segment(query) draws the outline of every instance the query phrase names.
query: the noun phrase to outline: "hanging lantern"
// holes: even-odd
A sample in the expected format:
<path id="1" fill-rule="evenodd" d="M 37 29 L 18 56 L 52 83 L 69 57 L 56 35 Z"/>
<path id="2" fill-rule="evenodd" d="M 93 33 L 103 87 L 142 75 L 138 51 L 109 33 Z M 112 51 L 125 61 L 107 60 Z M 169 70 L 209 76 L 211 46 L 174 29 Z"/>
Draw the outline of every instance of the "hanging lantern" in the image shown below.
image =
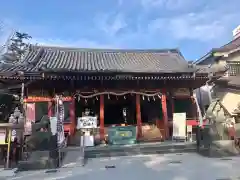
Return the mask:
<path id="1" fill-rule="evenodd" d="M 80 95 L 78 95 L 78 103 L 80 100 Z"/>
<path id="2" fill-rule="evenodd" d="M 96 95 L 96 100 L 98 100 L 98 97 Z"/>
<path id="3" fill-rule="evenodd" d="M 145 100 L 144 94 L 142 97 L 142 100 Z"/>
<path id="4" fill-rule="evenodd" d="M 124 98 L 125 99 L 126 99 L 125 95 Z"/>
<path id="5" fill-rule="evenodd" d="M 155 97 L 153 95 L 153 99 L 155 102 Z"/>
<path id="6" fill-rule="evenodd" d="M 110 99 L 110 95 L 108 93 L 108 99 Z"/>
<path id="7" fill-rule="evenodd" d="M 148 101 L 150 101 L 149 95 L 148 97 Z"/>

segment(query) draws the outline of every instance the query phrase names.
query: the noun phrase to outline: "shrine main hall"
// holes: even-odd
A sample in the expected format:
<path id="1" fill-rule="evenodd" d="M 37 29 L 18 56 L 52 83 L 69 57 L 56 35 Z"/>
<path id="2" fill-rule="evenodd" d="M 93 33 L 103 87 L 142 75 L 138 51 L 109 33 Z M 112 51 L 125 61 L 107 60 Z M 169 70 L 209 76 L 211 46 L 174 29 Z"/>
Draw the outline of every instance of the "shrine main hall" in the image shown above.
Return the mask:
<path id="1" fill-rule="evenodd" d="M 7 86 L 12 87 L 24 83 L 24 100 L 26 107 L 27 121 L 37 122 L 45 115 L 54 116 L 54 101 L 55 95 L 61 95 L 64 106 L 64 130 L 70 137 L 74 136 L 76 132 L 77 118 L 83 116 L 85 111 L 89 111 L 90 114 L 97 117 L 97 129 L 95 132 L 95 136 L 103 140 L 108 132 L 108 128 L 112 126 L 130 125 L 136 127 L 136 132 L 137 140 L 142 141 L 157 141 L 169 139 L 172 135 L 172 122 L 174 113 L 186 113 L 186 124 L 193 127 L 198 125 L 198 118 L 196 105 L 193 96 L 193 90 L 200 87 L 205 84 L 209 77 L 206 68 L 201 67 L 197 67 L 187 61 L 178 49 L 129 50 L 121 49 L 93 49 L 39 46 L 31 45 L 21 61 L 11 64 L 2 64 L 0 67 L 0 78 L 2 86 Z M 11 91 L 21 94 L 21 88 L 11 88 Z"/>

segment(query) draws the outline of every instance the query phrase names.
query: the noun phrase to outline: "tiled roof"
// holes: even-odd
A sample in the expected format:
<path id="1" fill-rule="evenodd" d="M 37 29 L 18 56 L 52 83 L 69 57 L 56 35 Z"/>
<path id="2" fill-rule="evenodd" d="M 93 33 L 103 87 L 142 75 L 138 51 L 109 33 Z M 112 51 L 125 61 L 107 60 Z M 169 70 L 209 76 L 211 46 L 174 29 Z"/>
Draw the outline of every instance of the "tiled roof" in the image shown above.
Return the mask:
<path id="1" fill-rule="evenodd" d="M 179 51 L 175 49 L 157 50 L 119 50 L 97 49 L 85 49 L 69 48 L 55 47 L 35 46 L 31 46 L 29 50 L 24 59 L 19 63 L 17 65 L 5 67 L 4 66 L 0 67 L 0 72 L 19 71 L 29 72 L 48 71 L 55 71 L 90 72 L 126 72 L 155 73 L 188 72 L 192 72 L 193 68 L 188 68 L 188 63 L 183 57 Z"/>
<path id="2" fill-rule="evenodd" d="M 224 52 L 233 50 L 240 47 L 240 37 L 236 37 L 238 38 L 234 39 L 228 43 L 219 48 L 214 48 L 213 51 L 218 52 Z"/>
<path id="3" fill-rule="evenodd" d="M 195 64 L 201 64 L 205 63 L 205 65 L 207 60 L 210 64 L 217 59 L 219 59 L 219 57 L 213 57 L 213 53 L 216 52 L 227 52 L 235 49 L 240 48 L 240 37 L 239 37 L 235 39 L 234 39 L 228 43 L 218 48 L 214 48 L 209 52 L 202 57 L 196 61 L 195 60 Z"/>
<path id="4" fill-rule="evenodd" d="M 215 64 L 211 65 L 196 65 L 197 72 L 200 73 L 208 73 L 206 74 L 210 73 L 214 73 L 212 74 L 219 73 L 223 73 L 227 71 L 227 67 L 226 66 L 216 65 L 218 64 Z"/>

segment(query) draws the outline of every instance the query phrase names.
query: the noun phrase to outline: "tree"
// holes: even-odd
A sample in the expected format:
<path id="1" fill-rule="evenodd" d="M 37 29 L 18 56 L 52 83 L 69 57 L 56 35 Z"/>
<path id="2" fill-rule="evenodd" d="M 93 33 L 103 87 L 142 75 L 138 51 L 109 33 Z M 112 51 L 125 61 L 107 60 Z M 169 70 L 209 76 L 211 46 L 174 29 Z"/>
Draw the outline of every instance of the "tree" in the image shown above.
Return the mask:
<path id="1" fill-rule="evenodd" d="M 9 64 L 13 64 L 11 63 L 18 62 L 22 58 L 26 51 L 28 47 L 28 40 L 31 39 L 31 36 L 30 36 L 26 33 L 15 32 L 14 34 L 10 36 L 7 41 L 5 47 L 6 45 L 6 52 L 2 54 L 2 56 L 1 60 L 6 63 Z"/>
<path id="2" fill-rule="evenodd" d="M 18 61 L 20 60 L 26 51 L 28 47 L 28 43 L 26 41 L 30 39 L 31 39 L 31 35 L 30 37 L 27 33 L 24 33 L 16 32 L 12 38 L 10 40 L 10 44 L 7 48 L 7 54 L 8 54 L 13 57 Z"/>
<path id="3" fill-rule="evenodd" d="M 25 53 L 28 47 L 28 43 L 26 42 L 32 37 L 25 33 L 15 32 L 14 34 L 10 36 L 6 42 L 2 47 L 2 49 L 6 49 L 3 54 L 0 54 L 0 65 L 3 67 L 12 66 L 14 63 L 19 62 Z M 6 95 L 7 92 L 8 94 L 8 90 L 3 90 L 3 92 L 0 92 L 0 116 L 1 120 L 5 120 L 6 121 L 11 113 L 13 108 L 16 106 L 16 102 L 13 102 L 13 96 L 11 95 Z M 13 84 L 9 84 L 5 83 L 7 82 L 1 81 L 0 85 L 1 89 L 6 86 L 12 86 Z M 0 31 L 1 33 L 1 28 Z"/>

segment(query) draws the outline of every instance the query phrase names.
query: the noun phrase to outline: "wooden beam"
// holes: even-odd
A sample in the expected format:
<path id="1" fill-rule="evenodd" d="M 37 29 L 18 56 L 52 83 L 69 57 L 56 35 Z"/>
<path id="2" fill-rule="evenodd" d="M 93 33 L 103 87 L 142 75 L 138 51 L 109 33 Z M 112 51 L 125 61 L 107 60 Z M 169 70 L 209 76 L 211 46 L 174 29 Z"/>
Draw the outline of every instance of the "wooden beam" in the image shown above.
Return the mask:
<path id="1" fill-rule="evenodd" d="M 141 113 L 141 109 L 140 96 L 138 93 L 136 96 L 136 113 L 137 127 L 137 137 L 138 139 L 142 137 L 142 126 Z"/>

